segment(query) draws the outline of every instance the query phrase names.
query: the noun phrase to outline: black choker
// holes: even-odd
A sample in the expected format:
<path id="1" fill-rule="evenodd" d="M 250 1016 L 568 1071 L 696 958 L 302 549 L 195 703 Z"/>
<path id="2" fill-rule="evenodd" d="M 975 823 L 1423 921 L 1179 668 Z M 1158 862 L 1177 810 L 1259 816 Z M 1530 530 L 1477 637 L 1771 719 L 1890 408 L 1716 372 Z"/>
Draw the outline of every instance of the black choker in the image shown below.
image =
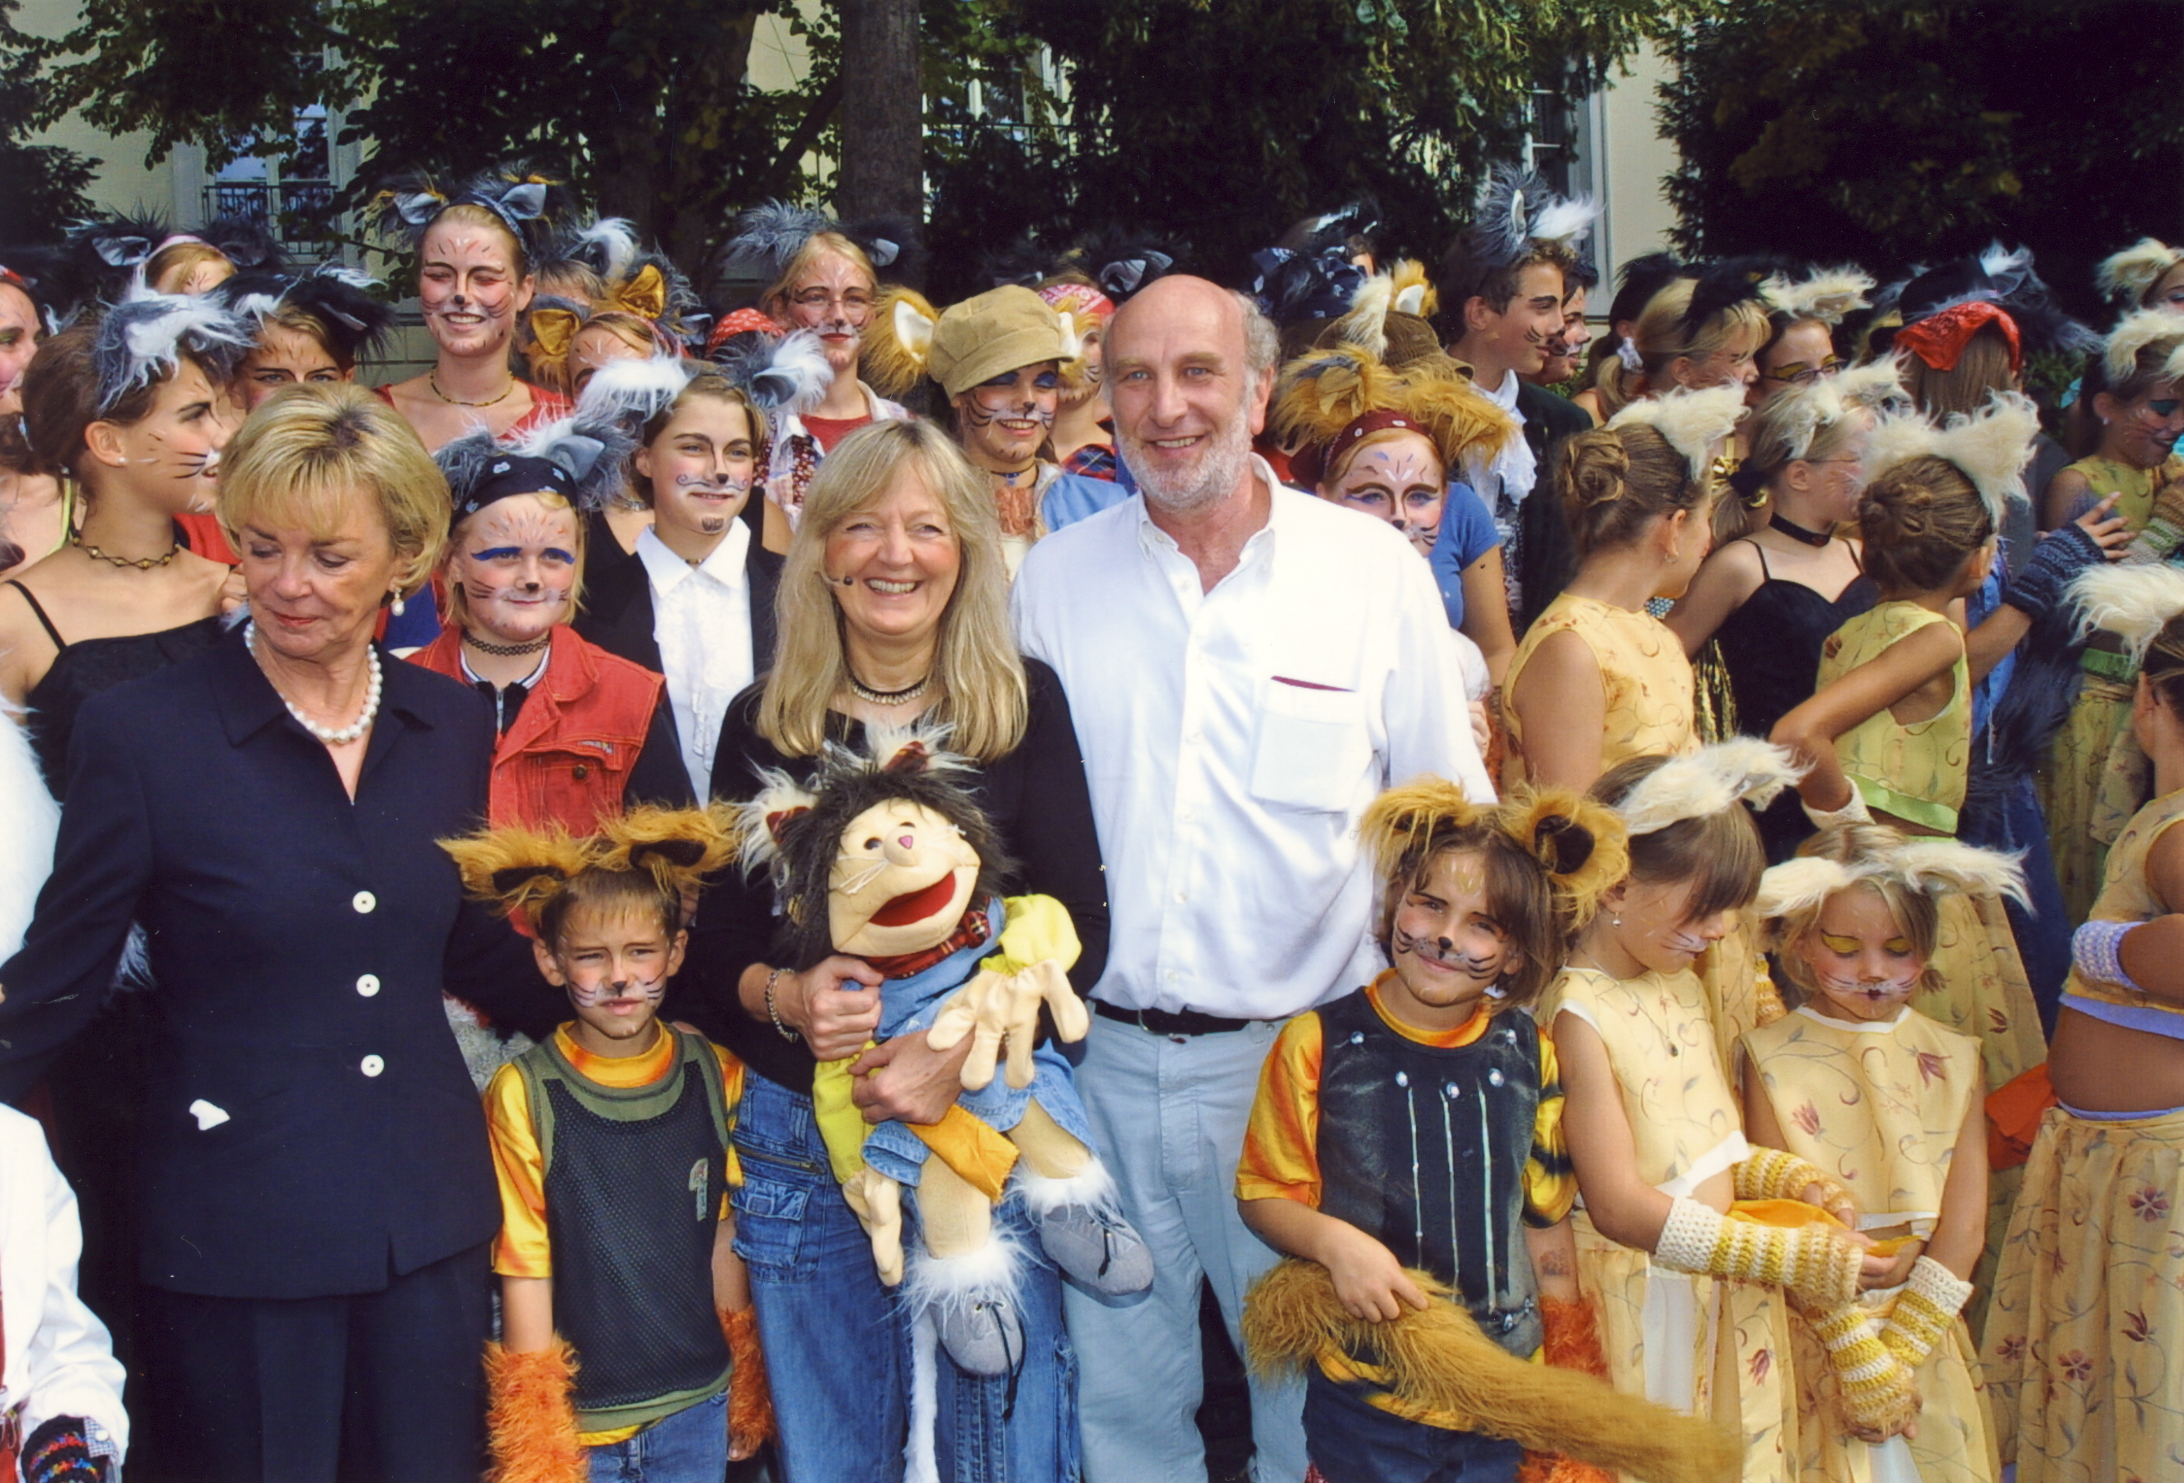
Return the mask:
<path id="1" fill-rule="evenodd" d="M 463 638 L 464 643 L 483 653 L 498 657 L 518 657 L 537 653 L 545 649 L 551 641 L 551 633 L 543 635 L 534 640 L 516 644 L 501 644 L 480 639 L 465 631 Z"/>
<path id="2" fill-rule="evenodd" d="M 848 686 L 855 697 L 869 704 L 882 707 L 890 707 L 906 704 L 923 696 L 929 686 L 932 677 L 930 673 L 910 686 L 894 691 L 880 691 L 864 685 L 853 673 L 847 673 Z"/>
<path id="3" fill-rule="evenodd" d="M 1769 528 L 1785 535 L 1809 547 L 1824 548 L 1834 539 L 1832 531 L 1813 532 L 1786 519 L 1778 513 L 1772 513 L 1769 519 Z"/>

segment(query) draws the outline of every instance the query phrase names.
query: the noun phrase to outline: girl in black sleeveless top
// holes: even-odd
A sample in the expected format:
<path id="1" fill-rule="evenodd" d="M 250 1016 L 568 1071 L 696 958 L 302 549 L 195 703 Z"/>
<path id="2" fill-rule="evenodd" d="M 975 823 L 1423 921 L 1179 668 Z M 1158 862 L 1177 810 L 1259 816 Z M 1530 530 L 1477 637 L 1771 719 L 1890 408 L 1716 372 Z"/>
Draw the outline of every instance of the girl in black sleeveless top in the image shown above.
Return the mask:
<path id="1" fill-rule="evenodd" d="M 1843 621 L 1873 606 L 1878 591 L 1861 573 L 1858 545 L 1835 531 L 1855 518 L 1864 486 L 1862 447 L 1873 420 L 1869 408 L 1896 389 L 1895 371 L 1884 362 L 1776 395 L 1753 417 L 1751 454 L 1730 480 L 1746 532 L 1718 545 L 1666 621 L 1693 655 L 1711 638 L 1718 641 L 1742 733 L 1765 737 L 1779 718 L 1813 693 L 1823 642 Z M 1786 794 L 1758 816 L 1770 861 L 1784 860 L 1811 830 L 1794 796 Z"/>
<path id="2" fill-rule="evenodd" d="M 56 798 L 65 792 L 68 745 L 76 713 L 88 697 L 199 652 L 215 639 L 227 568 L 181 547 L 174 517 L 212 506 L 218 455 L 231 430 L 223 386 L 250 337 L 240 321 L 202 300 L 153 295 L 126 301 L 98 325 L 76 326 L 42 343 L 23 381 L 24 423 L 32 454 L 42 470 L 77 481 L 83 518 L 67 543 L 0 586 L 0 696 L 30 711 L 27 722 L 42 769 Z"/>
<path id="3" fill-rule="evenodd" d="M 224 385 L 251 337 L 239 321 L 204 301 L 154 294 L 118 305 L 101 324 L 75 326 L 41 343 L 23 381 L 24 429 L 40 471 L 76 481 L 83 516 L 68 542 L 0 586 L 0 700 L 30 708 L 28 726 L 41 769 L 57 798 L 64 790 L 71 731 L 82 704 L 101 691 L 157 671 L 210 646 L 217 636 L 225 567 L 180 547 L 174 517 L 211 506 L 218 453 L 229 435 Z M 152 1069 L 153 995 L 116 992 L 48 1072 L 54 1156 L 79 1198 L 84 1236 L 78 1291 L 111 1332 L 117 1358 L 130 1367 L 140 1347 L 138 1150 L 142 1142 L 142 1089 Z M 132 1383 L 128 1406 L 142 1403 Z"/>

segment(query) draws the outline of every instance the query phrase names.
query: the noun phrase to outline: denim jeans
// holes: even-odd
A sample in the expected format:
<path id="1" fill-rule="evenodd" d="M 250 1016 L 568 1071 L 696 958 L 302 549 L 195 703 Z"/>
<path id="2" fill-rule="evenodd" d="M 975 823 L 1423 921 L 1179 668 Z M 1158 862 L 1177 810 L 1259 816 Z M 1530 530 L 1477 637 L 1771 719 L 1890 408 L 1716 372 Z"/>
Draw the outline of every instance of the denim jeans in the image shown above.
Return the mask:
<path id="1" fill-rule="evenodd" d="M 1518 1443 L 1475 1433 L 1445 1430 L 1395 1416 L 1371 1405 L 1363 1396 L 1328 1380 L 1315 1367 L 1307 1379 L 1303 1426 L 1312 1460 L 1327 1483 L 1515 1483 L 1524 1456 Z"/>
<path id="2" fill-rule="evenodd" d="M 734 1193 L 738 1252 L 747 1263 L 778 1423 L 783 1483 L 897 1483 L 902 1476 L 909 1407 L 911 1329 L 890 1291 L 879 1283 L 867 1240 L 832 1176 L 808 1099 L 750 1071 L 734 1134 L 745 1183 Z M 1062 1328 L 1059 1276 L 1040 1254 L 1013 1196 L 996 1213 L 995 1234 L 1015 1233 L 1030 1255 L 1021 1291 L 1027 1359 L 1013 1381 L 960 1376 L 942 1353 L 937 1358 L 936 1454 L 941 1477 L 957 1483 L 1069 1483 L 1077 1477 L 1076 1357 Z"/>
<path id="3" fill-rule="evenodd" d="M 696 1403 L 657 1422 L 623 1441 L 588 1448 L 588 1483 L 721 1483 L 727 1468 L 729 1444 L 726 1419 L 726 1393 Z"/>
<path id="4" fill-rule="evenodd" d="M 1204 1392 L 1199 1330 L 1202 1278 L 1210 1283 L 1238 1351 L 1243 1294 L 1279 1255 L 1242 1224 L 1234 1194 L 1236 1170 L 1261 1068 L 1279 1027 L 1265 1022 L 1227 1033 L 1171 1038 L 1105 1019 L 1094 1019 L 1077 1077 L 1102 1158 L 1116 1177 L 1125 1212 L 1154 1253 L 1155 1277 L 1151 1292 L 1111 1300 L 1068 1285 L 1064 1297 L 1069 1327 L 1084 1356 L 1085 1471 L 1093 1483 L 1188 1483 L 1206 1478 L 1204 1446 L 1194 1420 Z M 1299 1384 L 1251 1378 L 1254 1476 L 1261 1483 L 1294 1483 L 1306 1470 Z"/>

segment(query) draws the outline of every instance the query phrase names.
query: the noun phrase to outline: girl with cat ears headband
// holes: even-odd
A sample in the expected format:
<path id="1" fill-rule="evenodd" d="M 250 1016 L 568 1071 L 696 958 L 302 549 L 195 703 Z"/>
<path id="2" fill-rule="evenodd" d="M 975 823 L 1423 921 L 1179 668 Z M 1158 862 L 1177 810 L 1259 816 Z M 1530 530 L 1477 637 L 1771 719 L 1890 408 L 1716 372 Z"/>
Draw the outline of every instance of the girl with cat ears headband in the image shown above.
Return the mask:
<path id="1" fill-rule="evenodd" d="M 1629 866 L 1625 826 L 1613 810 L 1568 790 L 1517 788 L 1498 805 L 1472 805 L 1455 783 L 1429 776 L 1387 791 L 1370 806 L 1360 824 L 1360 841 L 1373 858 L 1381 880 L 1380 942 L 1389 944 L 1402 899 L 1426 878 L 1435 859 L 1449 852 L 1477 851 L 1482 857 L 1488 911 L 1521 951 L 1521 960 L 1499 985 L 1505 1002 L 1522 1004 L 1536 998 L 1561 968 L 1569 939 L 1595 916 L 1605 893 L 1626 876 Z"/>

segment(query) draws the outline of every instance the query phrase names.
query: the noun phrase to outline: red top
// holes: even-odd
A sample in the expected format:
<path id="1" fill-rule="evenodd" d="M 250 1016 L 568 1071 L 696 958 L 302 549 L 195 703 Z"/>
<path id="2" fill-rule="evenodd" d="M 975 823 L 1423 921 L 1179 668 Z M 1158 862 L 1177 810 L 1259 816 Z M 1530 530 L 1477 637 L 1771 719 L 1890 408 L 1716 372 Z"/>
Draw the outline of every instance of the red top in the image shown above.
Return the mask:
<path id="1" fill-rule="evenodd" d="M 806 415 L 801 418 L 804 427 L 817 442 L 823 452 L 831 453 L 834 447 L 851 432 L 872 422 L 870 414 L 849 419 L 829 419 Z"/>
<path id="2" fill-rule="evenodd" d="M 531 383 L 520 383 L 526 386 L 532 401 L 532 409 L 500 437 L 504 441 L 518 437 L 545 423 L 570 415 L 573 410 L 572 400 L 553 390 Z M 390 385 L 381 385 L 370 388 L 374 395 L 391 407 L 395 406 Z"/>
<path id="3" fill-rule="evenodd" d="M 659 675 L 604 651 L 565 625 L 552 629 L 547 673 L 496 745 L 489 783 L 488 821 L 496 827 L 517 824 L 541 829 L 557 822 L 578 836 L 594 833 L 601 819 L 621 814 L 630 771 L 643 745 L 665 681 Z M 461 630 L 450 626 L 430 645 L 410 656 L 410 662 L 468 685 L 461 661 Z"/>
<path id="4" fill-rule="evenodd" d="M 174 516 L 175 523 L 182 528 L 185 544 L 194 553 L 230 567 L 238 566 L 239 558 L 229 542 L 215 515 L 207 512 L 192 512 Z"/>

